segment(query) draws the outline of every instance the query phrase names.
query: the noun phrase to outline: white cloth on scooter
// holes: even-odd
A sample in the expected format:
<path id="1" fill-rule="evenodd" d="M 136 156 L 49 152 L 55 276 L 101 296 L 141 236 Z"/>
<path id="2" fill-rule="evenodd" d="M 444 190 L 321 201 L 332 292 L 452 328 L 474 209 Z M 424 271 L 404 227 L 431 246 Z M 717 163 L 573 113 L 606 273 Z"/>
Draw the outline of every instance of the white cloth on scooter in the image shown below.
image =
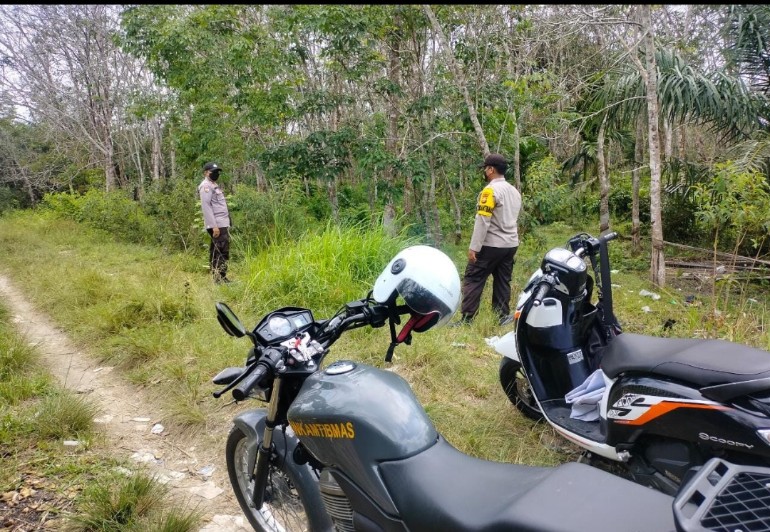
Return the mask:
<path id="1" fill-rule="evenodd" d="M 565 395 L 565 401 L 572 406 L 570 417 L 576 419 L 586 421 L 594 421 L 599 419 L 599 404 L 602 396 L 605 390 L 605 384 L 601 369 L 598 369 L 587 377 L 583 383 Z"/>

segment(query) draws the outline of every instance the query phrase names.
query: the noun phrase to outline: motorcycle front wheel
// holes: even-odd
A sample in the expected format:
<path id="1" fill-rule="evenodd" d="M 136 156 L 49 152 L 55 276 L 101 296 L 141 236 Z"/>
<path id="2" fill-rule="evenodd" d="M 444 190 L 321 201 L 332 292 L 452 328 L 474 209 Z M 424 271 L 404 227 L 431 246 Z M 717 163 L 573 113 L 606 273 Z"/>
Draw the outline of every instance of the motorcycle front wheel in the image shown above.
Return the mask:
<path id="1" fill-rule="evenodd" d="M 522 368 L 521 363 L 507 357 L 503 357 L 500 365 L 499 372 L 500 382 L 504 391 L 511 402 L 520 412 L 528 418 L 534 420 L 538 420 L 543 419 L 543 415 L 530 387 Z"/>
<path id="2" fill-rule="evenodd" d="M 242 510 L 255 530 L 266 532 L 286 532 L 319 530 L 323 527 L 311 521 L 311 517 L 314 513 L 311 508 L 306 507 L 305 497 L 300 487 L 302 484 L 284 459 L 271 459 L 269 469 L 264 501 L 261 509 L 257 511 L 252 501 L 254 486 L 253 474 L 248 465 L 247 452 L 249 441 L 245 434 L 237 427 L 233 427 L 228 437 L 226 448 L 226 461 L 231 484 Z"/>

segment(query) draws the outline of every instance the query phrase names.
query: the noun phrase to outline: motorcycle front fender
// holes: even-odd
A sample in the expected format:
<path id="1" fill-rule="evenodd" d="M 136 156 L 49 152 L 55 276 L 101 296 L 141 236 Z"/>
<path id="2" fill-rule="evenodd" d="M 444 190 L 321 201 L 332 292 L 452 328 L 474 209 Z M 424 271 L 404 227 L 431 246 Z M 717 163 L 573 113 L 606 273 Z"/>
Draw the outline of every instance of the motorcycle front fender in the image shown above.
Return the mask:
<path id="1" fill-rule="evenodd" d="M 262 441 L 264 433 L 267 413 L 267 409 L 254 409 L 239 414 L 233 421 L 234 425 L 238 427 L 247 437 L 248 441 L 247 448 L 247 461 L 249 469 L 253 471 L 259 446 Z M 286 431 L 277 429 L 273 431 L 273 442 L 274 452 L 279 456 L 280 460 L 296 471 L 298 477 L 305 481 L 317 491 L 317 480 L 310 466 L 306 464 L 300 465 L 293 461 L 293 454 L 300 442 L 289 427 Z"/>
<path id="2" fill-rule="evenodd" d="M 310 522 L 315 524 L 310 530 L 333 530 L 333 525 L 327 513 L 321 495 L 317 475 L 308 463 L 298 464 L 293 458 L 295 450 L 300 443 L 290 426 L 284 431 L 279 426 L 273 432 L 273 451 L 277 456 L 284 469 L 291 470 L 292 479 L 301 497 Z M 262 442 L 266 423 L 267 409 L 252 409 L 244 412 L 235 417 L 233 422 L 247 437 L 247 461 L 250 472 L 254 470 L 258 449 Z"/>

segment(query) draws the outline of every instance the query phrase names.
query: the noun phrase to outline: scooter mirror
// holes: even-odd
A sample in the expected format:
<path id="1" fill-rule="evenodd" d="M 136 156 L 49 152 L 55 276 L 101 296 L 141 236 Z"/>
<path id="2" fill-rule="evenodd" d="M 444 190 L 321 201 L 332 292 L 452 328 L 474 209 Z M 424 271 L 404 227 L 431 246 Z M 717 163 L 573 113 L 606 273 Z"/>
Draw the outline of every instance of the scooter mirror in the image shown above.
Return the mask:
<path id="1" fill-rule="evenodd" d="M 218 321 L 226 333 L 232 336 L 239 338 L 248 334 L 245 328 L 233 311 L 223 302 L 217 302 L 215 306 L 216 307 L 217 317 Z"/>

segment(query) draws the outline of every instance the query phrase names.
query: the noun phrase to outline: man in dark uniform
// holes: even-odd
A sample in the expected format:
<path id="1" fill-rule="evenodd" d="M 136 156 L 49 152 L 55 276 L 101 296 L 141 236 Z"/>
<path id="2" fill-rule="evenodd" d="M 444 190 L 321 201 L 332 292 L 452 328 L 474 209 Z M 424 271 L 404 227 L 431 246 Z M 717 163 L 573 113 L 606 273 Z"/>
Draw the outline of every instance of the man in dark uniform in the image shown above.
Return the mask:
<path id="1" fill-rule="evenodd" d="M 217 163 L 209 162 L 204 165 L 204 178 L 198 187 L 205 227 L 211 238 L 209 253 L 210 270 L 216 283 L 222 282 L 227 283 L 231 282 L 226 275 L 228 266 L 230 237 L 229 233 L 230 223 L 230 217 L 224 194 L 217 183 L 221 170 Z"/>
<path id="2" fill-rule="evenodd" d="M 493 276 L 492 305 L 502 325 L 511 322 L 509 304 L 510 300 L 512 272 L 515 255 L 519 244 L 517 222 L 522 202 L 520 193 L 513 185 L 507 182 L 504 175 L 508 166 L 507 162 L 501 154 L 488 154 L 481 166 L 487 184 L 478 197 L 474 228 L 468 252 L 468 261 L 464 275 L 462 291 L 463 295 L 461 310 L 462 316 L 461 323 L 469 323 L 477 314 L 483 289 L 489 276 Z"/>

